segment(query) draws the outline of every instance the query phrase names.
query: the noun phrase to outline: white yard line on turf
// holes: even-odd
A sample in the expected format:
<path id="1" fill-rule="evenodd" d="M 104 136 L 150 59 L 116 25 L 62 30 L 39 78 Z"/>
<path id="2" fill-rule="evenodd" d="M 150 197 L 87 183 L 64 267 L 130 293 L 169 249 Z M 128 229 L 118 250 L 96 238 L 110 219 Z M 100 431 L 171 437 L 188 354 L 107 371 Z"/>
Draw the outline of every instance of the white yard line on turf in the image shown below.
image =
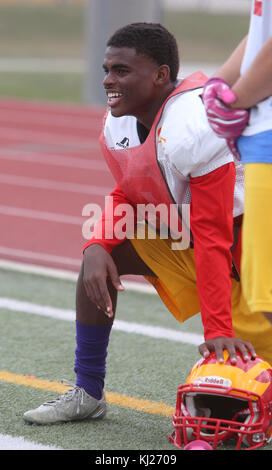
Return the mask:
<path id="1" fill-rule="evenodd" d="M 49 277 L 66 280 L 70 280 L 76 282 L 78 277 L 78 272 L 76 272 L 54 268 L 50 268 L 32 264 L 6 260 L 0 260 L 0 269 L 4 269 L 11 270 L 24 273 L 32 274 Z M 149 284 L 144 284 L 141 282 L 130 281 L 126 280 L 122 280 L 122 283 L 127 290 L 131 290 L 143 293 L 156 294 L 154 287 Z M 10 251 L 6 253 L 11 255 L 14 250 L 10 249 Z M 80 261 L 78 266 L 80 269 Z M 1 252 L 1 246 L 0 248 L 0 254 Z M 69 258 L 69 262 L 71 261 Z"/>
<path id="2" fill-rule="evenodd" d="M 202 335 L 194 333 L 183 332 L 161 327 L 124 321 L 120 320 L 114 320 L 113 329 L 124 332 L 142 335 L 158 339 L 162 339 L 195 345 L 197 346 L 204 341 Z M 38 315 L 68 321 L 75 321 L 76 316 L 74 310 L 62 309 L 49 306 L 39 305 L 7 298 L 0 297 L 0 309 L 7 309 L 12 311 Z"/>
<path id="3" fill-rule="evenodd" d="M 132 322 L 127 322 L 115 319 L 113 328 L 120 331 L 148 336 L 148 337 L 157 338 L 180 342 L 187 344 L 198 345 L 204 341 L 203 336 L 196 333 L 191 333 L 173 330 L 156 326 L 140 324 Z M 0 298 L 0 308 L 27 313 L 35 314 L 68 321 L 75 321 L 75 312 L 72 310 L 55 308 L 48 306 L 36 305 L 32 303 L 20 301 L 8 298 Z M 0 260 L 0 268 L 26 273 L 54 277 L 60 279 L 76 281 L 78 276 L 76 272 L 38 266 L 30 264 L 15 262 L 7 260 Z M 128 281 L 122 280 L 125 289 L 143 293 L 152 294 L 156 293 L 155 289 L 150 284 L 144 284 L 140 282 Z"/>
<path id="4" fill-rule="evenodd" d="M 60 448 L 52 446 L 48 446 L 40 444 L 27 440 L 26 440 L 22 437 L 18 436 L 16 437 L 8 435 L 2 434 L 0 434 L 0 450 L 63 450 Z"/>

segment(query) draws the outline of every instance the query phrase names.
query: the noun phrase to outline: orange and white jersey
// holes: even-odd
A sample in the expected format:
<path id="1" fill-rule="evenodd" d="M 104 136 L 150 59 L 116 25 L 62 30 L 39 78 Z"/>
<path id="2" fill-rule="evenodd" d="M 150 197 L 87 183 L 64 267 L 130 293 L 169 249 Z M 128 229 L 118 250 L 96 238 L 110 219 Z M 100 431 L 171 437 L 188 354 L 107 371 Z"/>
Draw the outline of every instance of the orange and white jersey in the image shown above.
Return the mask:
<path id="1" fill-rule="evenodd" d="M 229 151 L 223 139 L 218 139 L 210 129 L 200 95 L 206 77 L 200 72 L 184 79 L 165 101 L 158 112 L 147 137 L 133 116 L 113 117 L 110 112 L 105 117 L 103 130 L 100 137 L 100 144 L 105 159 L 116 182 L 116 189 L 111 193 L 113 210 L 107 205 L 98 226 L 102 230 L 95 230 L 92 239 L 85 245 L 84 249 L 91 244 L 100 243 L 109 253 L 126 238 L 124 233 L 120 238 L 119 232 L 108 241 L 106 227 L 107 221 L 113 219 L 114 229 L 119 223 L 118 216 L 115 212 L 114 208 L 124 203 L 133 208 L 148 204 L 158 208 L 161 204 L 168 209 L 159 221 L 172 230 L 171 221 L 168 216 L 174 199 L 179 211 L 179 220 L 184 226 L 183 208 L 190 203 L 190 238 L 194 244 L 194 257 L 198 282 L 198 293 L 205 337 L 207 339 L 218 336 L 233 337 L 231 313 L 231 288 L 232 264 L 234 257 L 230 250 L 233 243 L 233 216 L 240 215 L 243 211 L 243 172 L 239 173 L 235 167 L 233 155 Z M 135 218 L 131 216 L 131 221 L 135 226 Z M 239 261 L 234 264 L 238 266 Z"/>
<path id="2" fill-rule="evenodd" d="M 244 203 L 244 172 L 243 165 L 234 159 L 227 146 L 224 139 L 218 138 L 211 129 L 208 123 L 201 97 L 202 87 L 172 97 L 166 104 L 157 125 L 156 136 L 156 144 L 157 160 L 173 196 L 177 204 L 189 203 L 190 199 L 189 183 L 191 178 L 205 175 L 226 164 L 234 161 L 236 168 L 236 180 L 234 198 L 234 217 L 243 213 Z M 137 130 L 137 119 L 132 116 L 127 116 L 116 118 L 109 113 L 105 122 L 104 133 L 106 144 L 109 149 L 132 148 L 141 145 Z"/>

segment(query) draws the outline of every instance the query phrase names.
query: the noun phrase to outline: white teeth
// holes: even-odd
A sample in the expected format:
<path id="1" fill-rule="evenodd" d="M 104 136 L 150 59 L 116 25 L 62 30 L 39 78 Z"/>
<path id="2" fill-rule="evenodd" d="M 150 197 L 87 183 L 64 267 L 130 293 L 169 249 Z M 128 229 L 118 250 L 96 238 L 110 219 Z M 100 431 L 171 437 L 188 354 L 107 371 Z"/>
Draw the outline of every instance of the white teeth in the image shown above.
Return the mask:
<path id="1" fill-rule="evenodd" d="M 120 93 L 108 92 L 108 97 L 111 98 L 117 98 L 121 96 L 121 94 Z"/>

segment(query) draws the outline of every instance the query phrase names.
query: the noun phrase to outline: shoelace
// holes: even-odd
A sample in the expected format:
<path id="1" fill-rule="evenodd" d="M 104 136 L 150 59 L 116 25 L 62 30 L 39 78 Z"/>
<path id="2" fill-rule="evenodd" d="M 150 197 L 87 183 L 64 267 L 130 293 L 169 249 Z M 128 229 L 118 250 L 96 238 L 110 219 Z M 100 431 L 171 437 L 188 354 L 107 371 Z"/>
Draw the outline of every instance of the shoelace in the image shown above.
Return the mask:
<path id="1" fill-rule="evenodd" d="M 78 415 L 80 411 L 80 405 L 82 405 L 84 400 L 84 389 L 81 388 L 64 379 L 63 378 L 60 382 L 66 386 L 72 387 L 72 389 L 70 389 L 66 392 L 55 399 L 44 403 L 44 405 L 49 406 L 54 406 L 58 403 L 70 401 L 76 396 L 77 402 L 77 406 L 76 411 Z"/>

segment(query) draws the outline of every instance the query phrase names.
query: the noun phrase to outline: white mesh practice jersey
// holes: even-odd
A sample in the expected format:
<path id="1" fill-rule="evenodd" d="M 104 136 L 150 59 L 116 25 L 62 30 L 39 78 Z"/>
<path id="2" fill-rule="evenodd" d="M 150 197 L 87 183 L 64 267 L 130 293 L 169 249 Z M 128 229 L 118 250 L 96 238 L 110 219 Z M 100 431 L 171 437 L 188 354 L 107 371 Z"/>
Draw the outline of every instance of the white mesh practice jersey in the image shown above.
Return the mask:
<path id="1" fill-rule="evenodd" d="M 218 138 L 209 126 L 203 104 L 200 96 L 203 89 L 198 89 L 180 94 L 170 98 L 165 106 L 157 127 L 157 159 L 166 179 L 168 185 L 177 204 L 189 203 L 190 197 L 189 188 L 184 198 L 184 184 L 189 185 L 190 178 L 205 175 L 226 164 L 234 161 L 236 168 L 236 181 L 234 199 L 234 217 L 243 213 L 244 201 L 244 174 L 243 165 L 234 159 L 227 146 L 224 139 Z M 137 123 L 136 118 L 132 116 L 114 117 L 109 113 L 106 119 L 104 130 L 107 147 L 121 150 L 122 146 L 131 147 L 141 145 L 137 131 Z"/>

